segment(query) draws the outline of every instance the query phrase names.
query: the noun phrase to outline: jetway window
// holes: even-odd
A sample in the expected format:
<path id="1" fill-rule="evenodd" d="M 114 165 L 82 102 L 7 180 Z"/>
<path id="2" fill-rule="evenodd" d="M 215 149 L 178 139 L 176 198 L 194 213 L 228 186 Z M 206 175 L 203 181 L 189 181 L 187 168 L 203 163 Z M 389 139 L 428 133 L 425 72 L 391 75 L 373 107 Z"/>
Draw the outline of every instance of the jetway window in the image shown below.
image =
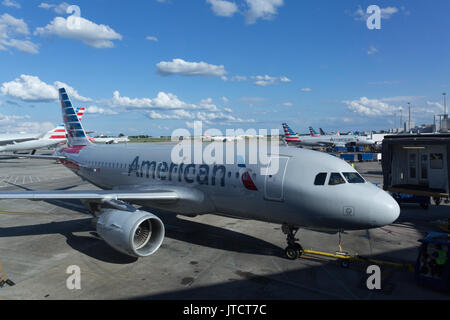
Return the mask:
<path id="1" fill-rule="evenodd" d="M 341 175 L 340 173 L 331 173 L 329 181 L 329 185 L 334 185 L 345 184 L 345 180 L 344 179 Z"/>
<path id="2" fill-rule="evenodd" d="M 344 172 L 343 174 L 346 179 L 348 183 L 365 183 L 365 181 L 358 173 L 354 172 Z"/>
<path id="3" fill-rule="evenodd" d="M 327 174 L 328 173 L 320 173 L 318 174 L 317 175 L 315 179 L 314 184 L 315 185 L 324 185 L 326 180 Z"/>
<path id="4" fill-rule="evenodd" d="M 441 153 L 431 153 L 430 156 L 430 165 L 431 169 L 443 169 L 443 154 Z"/>

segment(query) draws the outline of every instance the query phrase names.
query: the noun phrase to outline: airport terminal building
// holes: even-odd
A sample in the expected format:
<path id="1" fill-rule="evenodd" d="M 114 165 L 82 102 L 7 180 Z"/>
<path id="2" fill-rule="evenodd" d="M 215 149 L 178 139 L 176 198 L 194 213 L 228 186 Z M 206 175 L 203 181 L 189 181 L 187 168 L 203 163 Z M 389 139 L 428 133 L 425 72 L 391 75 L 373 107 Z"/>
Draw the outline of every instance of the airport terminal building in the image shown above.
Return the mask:
<path id="1" fill-rule="evenodd" d="M 389 135 L 384 138 L 382 150 L 383 186 L 385 190 L 433 197 L 434 199 L 448 198 L 449 194 L 450 168 L 450 134 L 419 134 L 415 135 Z"/>

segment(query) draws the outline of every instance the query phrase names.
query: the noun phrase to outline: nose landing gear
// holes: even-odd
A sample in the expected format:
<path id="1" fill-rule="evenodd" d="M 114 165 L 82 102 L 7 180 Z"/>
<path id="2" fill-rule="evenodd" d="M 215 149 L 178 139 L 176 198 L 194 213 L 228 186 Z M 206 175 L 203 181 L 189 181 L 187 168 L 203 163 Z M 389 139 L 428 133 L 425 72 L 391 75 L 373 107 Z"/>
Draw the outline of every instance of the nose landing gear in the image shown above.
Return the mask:
<path id="1" fill-rule="evenodd" d="M 283 225 L 282 228 L 282 232 L 287 235 L 287 243 L 288 245 L 285 250 L 285 254 L 288 259 L 293 260 L 297 259 L 303 253 L 303 249 L 301 245 L 296 242 L 300 239 L 295 238 L 296 233 L 297 233 L 299 229 L 300 228 L 287 225 Z"/>

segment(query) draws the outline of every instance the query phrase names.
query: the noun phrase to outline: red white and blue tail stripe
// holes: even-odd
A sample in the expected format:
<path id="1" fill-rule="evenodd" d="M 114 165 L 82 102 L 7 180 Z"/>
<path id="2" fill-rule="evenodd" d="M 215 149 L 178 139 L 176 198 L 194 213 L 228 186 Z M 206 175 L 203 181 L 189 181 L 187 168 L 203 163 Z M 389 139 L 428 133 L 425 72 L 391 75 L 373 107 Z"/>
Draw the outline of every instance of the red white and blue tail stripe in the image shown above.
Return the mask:
<path id="1" fill-rule="evenodd" d="M 321 136 L 311 127 L 309 127 L 310 134 L 312 137 L 316 137 Z"/>
<path id="2" fill-rule="evenodd" d="M 64 87 L 59 89 L 59 94 L 61 105 L 64 124 L 67 132 L 68 146 L 85 146 L 91 144 L 88 138 L 76 112 Z"/>
<path id="3" fill-rule="evenodd" d="M 286 124 L 288 123 L 282 123 L 283 128 L 285 137 L 284 138 L 287 143 L 292 142 L 301 142 L 301 140 L 297 134 Z"/>

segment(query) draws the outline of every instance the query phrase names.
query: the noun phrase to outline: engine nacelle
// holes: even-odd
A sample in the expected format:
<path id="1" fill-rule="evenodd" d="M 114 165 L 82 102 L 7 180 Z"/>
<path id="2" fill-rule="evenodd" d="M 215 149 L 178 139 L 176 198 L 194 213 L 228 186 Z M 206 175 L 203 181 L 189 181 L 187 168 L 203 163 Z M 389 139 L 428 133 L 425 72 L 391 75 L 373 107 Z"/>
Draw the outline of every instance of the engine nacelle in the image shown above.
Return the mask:
<path id="1" fill-rule="evenodd" d="M 105 242 L 117 250 L 128 255 L 135 257 L 143 257 L 151 255 L 159 248 L 163 241 L 165 233 L 164 223 L 158 217 L 148 212 L 138 210 L 133 212 L 123 211 L 115 209 L 102 209 L 101 214 L 98 218 L 96 230 L 98 234 L 102 237 Z"/>

